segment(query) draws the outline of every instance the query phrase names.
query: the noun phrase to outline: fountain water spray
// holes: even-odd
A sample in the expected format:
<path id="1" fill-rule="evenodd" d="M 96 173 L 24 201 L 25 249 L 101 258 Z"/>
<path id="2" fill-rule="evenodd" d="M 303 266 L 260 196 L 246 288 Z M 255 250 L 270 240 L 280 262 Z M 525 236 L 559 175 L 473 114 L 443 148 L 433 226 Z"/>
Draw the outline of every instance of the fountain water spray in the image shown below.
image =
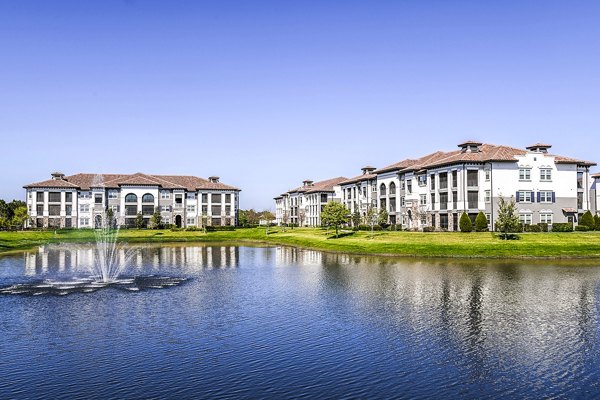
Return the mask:
<path id="1" fill-rule="evenodd" d="M 135 253 L 135 249 L 126 249 L 125 246 L 118 243 L 119 227 L 115 222 L 111 214 L 104 213 L 100 226 L 95 228 L 95 237 L 96 241 L 94 250 L 94 259 L 91 268 L 93 273 L 101 282 L 106 283 L 115 282 L 126 267 Z"/>

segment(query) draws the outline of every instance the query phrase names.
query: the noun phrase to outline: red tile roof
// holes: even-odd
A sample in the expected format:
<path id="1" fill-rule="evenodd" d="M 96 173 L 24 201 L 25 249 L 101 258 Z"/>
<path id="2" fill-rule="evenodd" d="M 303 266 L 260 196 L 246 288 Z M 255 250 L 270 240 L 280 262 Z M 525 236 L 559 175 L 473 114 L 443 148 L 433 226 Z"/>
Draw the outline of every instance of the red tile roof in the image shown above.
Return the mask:
<path id="1" fill-rule="evenodd" d="M 376 174 L 372 173 L 368 173 L 366 174 L 362 174 L 346 180 L 341 182 L 340 181 L 340 185 L 346 185 L 361 182 L 365 180 L 377 179 L 376 178 Z"/>
<path id="2" fill-rule="evenodd" d="M 208 189 L 221 190 L 241 190 L 235 187 L 193 176 L 161 175 L 150 175 L 141 173 L 129 174 L 89 174 L 81 173 L 70 176 L 66 176 L 64 180 L 56 179 L 52 179 L 27 185 L 23 188 L 49 187 L 47 188 L 70 188 L 88 190 L 93 187 L 118 188 L 123 185 L 140 186 L 155 186 L 165 189 L 178 189 L 192 191 Z"/>
<path id="3" fill-rule="evenodd" d="M 333 187 L 348 179 L 345 177 L 338 177 L 322 181 L 316 182 L 309 186 L 301 186 L 297 188 L 289 190 L 287 193 L 283 194 L 284 195 L 288 193 L 307 193 L 328 192 L 332 192 L 334 191 Z"/>

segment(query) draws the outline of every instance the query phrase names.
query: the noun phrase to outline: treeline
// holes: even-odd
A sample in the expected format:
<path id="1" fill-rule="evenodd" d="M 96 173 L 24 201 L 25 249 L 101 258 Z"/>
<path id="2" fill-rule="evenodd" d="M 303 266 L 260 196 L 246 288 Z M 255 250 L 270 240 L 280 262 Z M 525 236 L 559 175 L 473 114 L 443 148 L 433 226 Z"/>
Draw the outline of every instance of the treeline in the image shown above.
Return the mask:
<path id="1" fill-rule="evenodd" d="M 22 229 L 28 218 L 28 213 L 26 203 L 19 200 L 14 200 L 8 203 L 0 198 L 0 230 L 15 230 Z"/>
<path id="2" fill-rule="evenodd" d="M 270 224 L 276 219 L 273 213 L 267 210 L 262 211 L 258 212 L 253 209 L 247 210 L 238 210 L 238 225 L 242 227 L 248 227 L 257 226 L 262 223 L 265 224 Z"/>

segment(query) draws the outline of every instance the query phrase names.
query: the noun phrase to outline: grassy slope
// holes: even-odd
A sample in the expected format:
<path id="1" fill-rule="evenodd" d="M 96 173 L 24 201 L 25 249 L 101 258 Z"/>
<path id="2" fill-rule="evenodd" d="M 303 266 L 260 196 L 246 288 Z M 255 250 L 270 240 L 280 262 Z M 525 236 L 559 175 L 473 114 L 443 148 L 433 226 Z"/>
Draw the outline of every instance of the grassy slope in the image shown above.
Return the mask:
<path id="1" fill-rule="evenodd" d="M 339 238 L 333 238 L 331 233 L 318 229 L 289 229 L 285 232 L 278 228 L 271 228 L 268 237 L 264 228 L 258 229 L 241 229 L 231 232 L 214 232 L 210 233 L 161 230 L 125 230 L 120 232 L 120 239 L 131 243 L 174 242 L 213 242 L 264 243 L 279 244 L 342 252 L 366 254 L 391 254 L 412 256 L 463 257 L 585 257 L 600 258 L 600 232 L 546 233 L 521 234 L 518 241 L 502 241 L 491 233 L 430 233 L 408 232 L 375 232 L 374 237 L 368 232 L 355 232 Z M 0 252 L 25 248 L 47 243 L 70 242 L 94 242 L 94 233 L 90 229 L 52 232 L 0 232 Z"/>

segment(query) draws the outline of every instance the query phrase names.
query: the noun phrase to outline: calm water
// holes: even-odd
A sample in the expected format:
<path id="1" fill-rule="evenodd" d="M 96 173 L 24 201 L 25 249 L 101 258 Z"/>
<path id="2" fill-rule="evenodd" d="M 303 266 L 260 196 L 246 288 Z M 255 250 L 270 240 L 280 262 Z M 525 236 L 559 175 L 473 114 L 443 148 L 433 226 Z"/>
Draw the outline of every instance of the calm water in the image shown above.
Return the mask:
<path id="1" fill-rule="evenodd" d="M 91 293 L 76 293 L 65 296 L 0 295 L 0 399 L 23 398 L 105 398 L 126 399 L 157 398 L 451 398 L 550 397 L 581 398 L 600 397 L 599 304 L 600 265 L 579 263 L 563 264 L 556 263 L 411 260 L 336 255 L 285 248 L 173 246 L 141 248 L 128 272 L 133 275 L 161 275 L 190 278 L 180 286 L 131 292 L 110 288 Z M 0 286 L 48 278 L 63 279 L 75 274 L 87 251 L 68 248 L 47 247 L 33 252 L 0 257 Z"/>

